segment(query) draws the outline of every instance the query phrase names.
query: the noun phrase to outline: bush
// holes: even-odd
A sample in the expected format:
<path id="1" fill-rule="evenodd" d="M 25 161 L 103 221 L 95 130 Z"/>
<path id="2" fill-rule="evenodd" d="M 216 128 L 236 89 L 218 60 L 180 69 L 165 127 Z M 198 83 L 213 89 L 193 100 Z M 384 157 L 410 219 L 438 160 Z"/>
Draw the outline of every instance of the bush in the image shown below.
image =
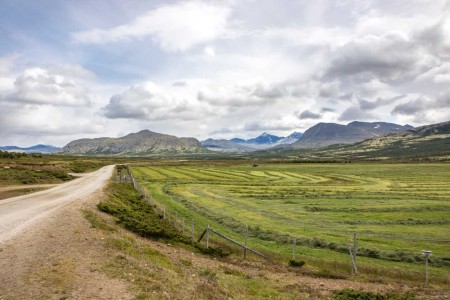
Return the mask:
<path id="1" fill-rule="evenodd" d="M 289 266 L 294 267 L 300 268 L 304 266 L 305 264 L 305 262 L 304 261 L 291 259 L 290 261 L 289 259 Z"/>

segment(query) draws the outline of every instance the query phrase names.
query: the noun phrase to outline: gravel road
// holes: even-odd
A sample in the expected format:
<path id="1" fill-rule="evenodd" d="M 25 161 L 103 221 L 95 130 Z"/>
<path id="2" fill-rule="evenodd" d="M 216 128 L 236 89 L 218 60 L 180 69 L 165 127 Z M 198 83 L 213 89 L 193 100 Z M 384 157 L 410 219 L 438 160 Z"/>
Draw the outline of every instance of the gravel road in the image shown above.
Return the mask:
<path id="1" fill-rule="evenodd" d="M 78 178 L 50 189 L 32 194 L 16 197 L 0 201 L 0 244 L 12 238 L 47 216 L 70 203 L 75 201 L 84 199 L 104 186 L 105 181 L 111 177 L 114 166 L 106 166 L 97 171 L 82 175 Z"/>

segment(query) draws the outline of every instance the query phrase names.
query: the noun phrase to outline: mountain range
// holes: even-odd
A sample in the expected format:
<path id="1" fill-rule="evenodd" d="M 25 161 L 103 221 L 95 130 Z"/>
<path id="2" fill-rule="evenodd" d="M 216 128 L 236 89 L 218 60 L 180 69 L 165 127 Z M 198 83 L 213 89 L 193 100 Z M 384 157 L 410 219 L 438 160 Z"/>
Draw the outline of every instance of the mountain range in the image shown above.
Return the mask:
<path id="1" fill-rule="evenodd" d="M 426 159 L 443 160 L 450 160 L 450 121 L 446 122 L 428 125 L 415 128 L 411 128 L 404 131 L 391 133 L 378 137 L 368 139 L 351 144 L 340 144 L 317 148 L 292 148 L 288 149 L 284 148 L 271 149 L 273 156 L 277 157 L 284 156 L 296 157 L 300 160 L 309 160 L 313 161 L 324 160 L 387 160 L 392 159 L 399 160 L 422 160 Z M 265 153 L 264 156 L 267 157 L 269 153 Z"/>
<path id="2" fill-rule="evenodd" d="M 33 146 L 24 148 L 15 146 L 0 146 L 0 150 L 5 151 L 29 153 L 30 154 L 34 153 L 49 154 L 55 153 L 61 150 L 61 148 L 50 145 L 45 145 L 40 144 Z"/>
<path id="3" fill-rule="evenodd" d="M 356 121 L 345 125 L 333 123 L 319 123 L 305 131 L 302 137 L 290 146 L 294 149 L 305 148 L 318 148 L 336 144 L 349 144 L 361 141 L 366 139 L 378 137 L 391 133 L 403 131 L 414 128 L 409 125 L 404 125 L 404 126 L 392 123 L 380 122 L 360 122 Z"/>
<path id="4" fill-rule="evenodd" d="M 299 132 L 295 132 L 290 135 L 286 137 L 282 137 L 274 135 L 264 132 L 264 133 L 255 138 L 249 139 L 247 140 L 239 138 L 234 138 L 229 140 L 223 139 L 218 140 L 216 139 L 208 139 L 201 142 L 202 146 L 208 149 L 213 151 L 224 152 L 235 152 L 240 153 L 245 152 L 249 152 L 268 149 L 276 146 L 292 144 L 302 137 L 303 134 Z"/>
<path id="5" fill-rule="evenodd" d="M 426 156 L 431 155 L 450 158 L 450 121 L 447 122 L 414 128 L 412 126 L 381 122 L 352 122 L 346 125 L 331 123 L 319 123 L 306 130 L 304 134 L 296 132 L 286 137 L 281 137 L 266 133 L 248 140 L 236 138 L 229 140 L 208 139 L 201 142 L 194 138 L 183 138 L 144 130 L 117 138 L 108 137 L 89 139 L 80 139 L 71 142 L 61 149 L 56 147 L 45 145 L 38 145 L 26 148 L 11 146 L 0 147 L 0 150 L 33 153 L 59 153 L 64 155 L 121 156 L 156 156 L 187 155 L 214 155 L 214 152 L 243 154 L 241 153 L 255 152 L 255 157 L 261 156 L 266 157 L 279 155 L 283 156 L 298 157 L 302 159 L 328 159 L 332 158 L 345 159 L 351 158 L 364 159 L 402 157 Z"/>

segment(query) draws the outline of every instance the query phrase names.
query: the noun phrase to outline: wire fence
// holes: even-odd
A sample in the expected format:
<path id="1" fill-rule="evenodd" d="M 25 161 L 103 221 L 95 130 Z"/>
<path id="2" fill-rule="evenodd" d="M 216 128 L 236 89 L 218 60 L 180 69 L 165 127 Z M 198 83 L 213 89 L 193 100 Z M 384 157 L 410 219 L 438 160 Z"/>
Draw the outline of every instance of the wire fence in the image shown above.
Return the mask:
<path id="1" fill-rule="evenodd" d="M 126 168 L 128 174 L 124 174 L 123 169 L 119 174 L 114 177 L 116 181 L 132 184 L 135 189 L 140 193 L 147 202 L 151 204 L 160 215 L 178 229 L 182 235 L 192 239 L 192 242 L 201 242 L 202 238 L 206 235 L 206 245 L 208 248 L 210 241 L 210 233 L 234 245 L 243 250 L 245 259 L 248 251 L 264 259 L 271 260 L 268 255 L 247 246 L 248 234 L 248 225 L 243 236 L 244 243 L 241 243 L 232 238 L 221 233 L 207 225 L 206 228 L 195 223 L 194 218 L 187 219 L 186 217 L 179 215 L 177 211 L 168 209 L 161 203 L 153 199 L 148 190 L 141 185 L 136 179 L 128 165 Z M 353 244 L 347 243 L 347 250 L 350 256 L 348 265 L 353 275 L 357 275 L 359 268 L 361 272 L 368 273 L 378 273 L 383 274 L 383 270 L 375 267 L 365 266 L 360 263 L 357 269 L 356 260 L 358 251 L 357 247 L 357 233 L 353 233 Z M 426 257 L 426 269 L 425 274 L 417 272 L 411 271 L 404 272 L 400 270 L 393 270 L 398 274 L 403 274 L 404 277 L 417 278 L 425 278 L 427 287 L 429 281 L 433 280 L 442 284 L 450 284 L 450 276 L 444 276 L 436 275 L 430 276 L 428 266 L 428 257 Z M 292 259 L 294 263 L 299 256 L 297 252 L 297 247 L 301 245 L 300 241 L 304 240 L 304 238 L 291 238 L 292 248 Z M 196 241 L 196 236 L 200 237 Z M 343 264 L 339 264 L 341 268 Z"/>

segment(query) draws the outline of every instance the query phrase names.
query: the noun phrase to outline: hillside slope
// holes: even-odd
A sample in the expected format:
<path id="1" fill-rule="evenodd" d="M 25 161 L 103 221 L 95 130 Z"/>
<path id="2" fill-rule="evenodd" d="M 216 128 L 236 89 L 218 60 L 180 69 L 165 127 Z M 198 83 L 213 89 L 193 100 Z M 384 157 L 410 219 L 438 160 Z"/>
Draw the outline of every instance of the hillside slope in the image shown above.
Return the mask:
<path id="1" fill-rule="evenodd" d="M 317 149 L 303 149 L 287 151 L 285 153 L 300 155 L 304 159 L 357 159 L 361 160 L 386 159 L 428 159 L 430 158 L 442 160 L 446 160 L 450 159 L 450 121 L 446 122 L 419 127 L 396 133 L 390 134 L 380 137 L 369 139 L 349 145 L 337 145 L 325 147 Z"/>
<path id="2" fill-rule="evenodd" d="M 123 137 L 115 138 L 106 138 L 82 139 L 73 141 L 66 145 L 62 150 L 62 154 L 79 155 L 121 155 L 130 156 L 160 154 L 175 154 L 198 153 L 204 153 L 208 151 L 201 146 L 200 142 L 194 138 L 180 138 L 173 136 L 158 133 L 146 130 L 135 133 L 131 133 Z"/>
<path id="3" fill-rule="evenodd" d="M 368 123 L 370 122 L 359 122 L 355 121 L 348 124 L 349 125 L 344 125 L 333 123 L 319 123 L 305 131 L 304 136 L 290 146 L 294 149 L 307 148 L 318 148 L 336 144 L 350 144 L 370 138 L 379 137 L 389 133 L 403 131 L 414 127 L 407 125 L 404 126 L 392 123 L 378 122 Z"/>

